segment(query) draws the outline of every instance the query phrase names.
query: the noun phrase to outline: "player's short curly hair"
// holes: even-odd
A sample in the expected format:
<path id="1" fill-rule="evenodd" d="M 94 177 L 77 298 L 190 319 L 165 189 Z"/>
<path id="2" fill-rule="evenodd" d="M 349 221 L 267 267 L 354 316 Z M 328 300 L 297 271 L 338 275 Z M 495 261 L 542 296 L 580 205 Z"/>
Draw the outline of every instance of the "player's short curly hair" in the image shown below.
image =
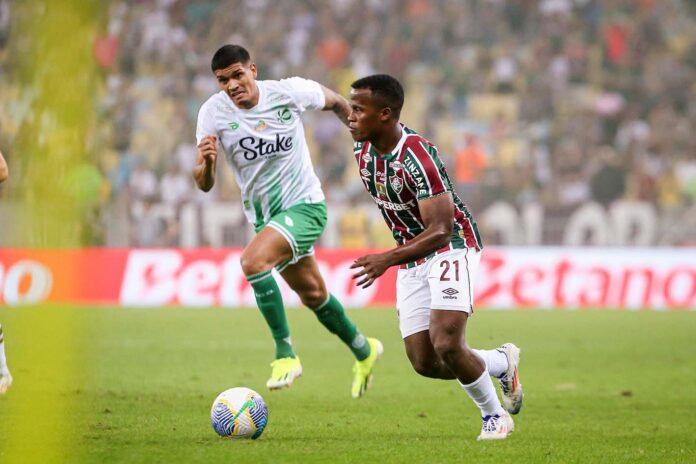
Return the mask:
<path id="1" fill-rule="evenodd" d="M 386 74 L 375 74 L 358 79 L 351 84 L 352 89 L 368 89 L 372 91 L 373 96 L 381 100 L 385 107 L 389 107 L 392 111 L 396 119 L 398 119 L 404 103 L 404 90 L 400 82 L 395 78 Z"/>
<path id="2" fill-rule="evenodd" d="M 220 69 L 224 69 L 235 63 L 247 64 L 251 60 L 249 52 L 243 47 L 239 45 L 227 44 L 218 49 L 213 56 L 211 63 L 211 67 L 213 72 Z"/>

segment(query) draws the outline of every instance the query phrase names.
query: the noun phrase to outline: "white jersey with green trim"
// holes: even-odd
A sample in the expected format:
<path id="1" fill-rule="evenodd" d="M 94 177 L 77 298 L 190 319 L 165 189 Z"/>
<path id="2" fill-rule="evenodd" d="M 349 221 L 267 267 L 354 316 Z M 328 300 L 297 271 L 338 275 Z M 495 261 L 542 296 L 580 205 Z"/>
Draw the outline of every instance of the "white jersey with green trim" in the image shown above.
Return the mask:
<path id="1" fill-rule="evenodd" d="M 300 115 L 307 109 L 323 109 L 325 105 L 324 93 L 317 82 L 297 77 L 279 80 L 256 81 L 260 93 L 258 104 L 250 109 L 238 109 L 224 90 L 214 94 L 202 106 L 198 115 L 196 136 L 198 144 L 206 135 L 216 135 L 240 187 L 244 211 L 249 222 L 257 227 L 263 225 L 274 215 L 299 203 L 315 203 L 325 200 L 320 183 L 313 169 Z"/>

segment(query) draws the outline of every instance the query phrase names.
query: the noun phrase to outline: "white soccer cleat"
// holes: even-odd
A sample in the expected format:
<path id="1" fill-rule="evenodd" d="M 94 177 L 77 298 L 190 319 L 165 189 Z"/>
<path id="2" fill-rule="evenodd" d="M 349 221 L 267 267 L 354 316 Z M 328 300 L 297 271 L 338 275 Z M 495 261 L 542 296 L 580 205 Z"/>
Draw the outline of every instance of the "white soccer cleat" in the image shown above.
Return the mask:
<path id="1" fill-rule="evenodd" d="M 513 415 L 519 413 L 523 400 L 523 393 L 522 386 L 519 379 L 519 373 L 520 349 L 515 345 L 511 343 L 506 343 L 495 349 L 506 355 L 508 362 L 508 371 L 499 379 L 502 395 L 502 401 L 503 405 L 508 412 Z"/>
<path id="2" fill-rule="evenodd" d="M 9 370 L 6 368 L 0 370 L 0 394 L 3 394 L 11 387 L 13 380 Z"/>
<path id="3" fill-rule="evenodd" d="M 489 416 L 483 417 L 483 425 L 480 434 L 477 439 L 478 441 L 487 440 L 498 440 L 507 438 L 508 435 L 514 431 L 514 423 L 508 412 L 501 415 Z"/>

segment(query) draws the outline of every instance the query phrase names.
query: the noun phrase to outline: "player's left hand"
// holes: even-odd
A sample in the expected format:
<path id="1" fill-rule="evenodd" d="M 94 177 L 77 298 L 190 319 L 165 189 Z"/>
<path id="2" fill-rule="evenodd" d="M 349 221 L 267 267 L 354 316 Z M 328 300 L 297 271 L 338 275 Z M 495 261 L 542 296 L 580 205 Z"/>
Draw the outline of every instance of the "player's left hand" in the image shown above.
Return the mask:
<path id="1" fill-rule="evenodd" d="M 376 279 L 384 273 L 391 265 L 387 257 L 383 254 L 372 254 L 357 258 L 351 266 L 351 269 L 363 268 L 361 270 L 353 275 L 352 279 L 358 279 L 362 277 L 363 278 L 356 282 L 356 286 L 366 288 L 372 285 Z"/>

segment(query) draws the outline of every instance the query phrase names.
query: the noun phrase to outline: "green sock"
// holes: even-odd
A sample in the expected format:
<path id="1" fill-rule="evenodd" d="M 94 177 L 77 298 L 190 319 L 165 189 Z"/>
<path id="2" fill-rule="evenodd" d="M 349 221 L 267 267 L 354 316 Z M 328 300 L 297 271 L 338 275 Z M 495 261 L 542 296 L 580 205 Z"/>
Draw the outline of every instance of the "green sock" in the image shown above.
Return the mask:
<path id="1" fill-rule="evenodd" d="M 363 334 L 361 334 L 355 325 L 346 315 L 343 306 L 333 295 L 329 294 L 327 301 L 317 308 L 313 310 L 319 320 L 330 332 L 335 334 L 347 345 L 358 360 L 363 360 L 369 356 L 371 349 L 369 344 Z"/>
<path id="2" fill-rule="evenodd" d="M 284 307 L 280 290 L 270 270 L 246 277 L 254 290 L 257 304 L 267 323 L 271 331 L 275 343 L 276 351 L 275 355 L 276 359 L 287 357 L 296 357 L 291 344 L 290 334 Z"/>

